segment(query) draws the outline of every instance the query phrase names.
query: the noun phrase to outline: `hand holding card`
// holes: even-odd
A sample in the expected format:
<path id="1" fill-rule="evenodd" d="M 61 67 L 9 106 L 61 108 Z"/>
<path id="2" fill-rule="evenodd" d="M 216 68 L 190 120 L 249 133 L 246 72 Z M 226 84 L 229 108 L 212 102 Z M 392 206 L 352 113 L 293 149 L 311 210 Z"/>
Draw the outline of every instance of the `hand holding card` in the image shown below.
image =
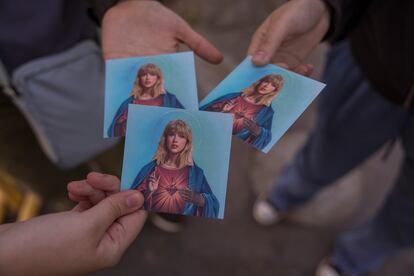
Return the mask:
<path id="1" fill-rule="evenodd" d="M 125 59 L 113 59 L 106 62 L 105 108 L 104 127 L 104 137 L 110 137 L 125 136 L 128 113 L 128 104 L 134 104 L 196 110 L 198 109 L 197 91 L 194 64 L 194 55 L 190 52 L 144 57 L 136 57 Z"/>
<path id="2" fill-rule="evenodd" d="M 102 43 L 104 59 L 123 58 L 137 56 L 145 56 L 177 52 L 180 43 L 184 43 L 192 49 L 199 56 L 209 62 L 214 63 L 219 63 L 222 59 L 222 55 L 213 45 L 200 35 L 194 31 L 186 22 L 172 11 L 156 1 L 123 1 L 114 6 L 105 13 L 102 24 Z"/>
<path id="3" fill-rule="evenodd" d="M 92 173 L 84 180 L 71 182 L 68 186 L 70 197 L 79 203 L 73 210 L 40 216 L 23 222 L 0 225 L 0 229 L 6 226 L 6 230 L 1 231 L 0 240 L 1 247 L 0 254 L 0 275 L 81 275 L 116 264 L 124 252 L 137 236 L 143 226 L 146 219 L 146 212 L 138 209 L 142 206 L 144 199 L 139 192 L 133 191 L 119 192 L 119 180 L 114 176 Z"/>
<path id="4" fill-rule="evenodd" d="M 271 13 L 256 31 L 252 38 L 248 51 L 248 54 L 252 56 L 252 60 L 254 64 L 261 66 L 271 63 L 277 64 L 283 67 L 303 75 L 309 75 L 314 67 L 310 64 L 306 64 L 305 59 L 309 54 L 320 42 L 328 30 L 330 21 L 330 16 L 329 9 L 324 1 L 320 0 L 299 0 L 295 1 L 288 1 Z"/>

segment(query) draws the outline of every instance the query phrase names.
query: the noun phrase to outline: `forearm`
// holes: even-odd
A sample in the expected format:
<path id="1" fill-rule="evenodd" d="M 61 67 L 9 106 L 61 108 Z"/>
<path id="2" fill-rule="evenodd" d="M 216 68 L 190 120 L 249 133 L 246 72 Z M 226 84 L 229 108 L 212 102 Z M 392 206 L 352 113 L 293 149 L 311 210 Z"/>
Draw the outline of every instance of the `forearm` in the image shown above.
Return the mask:
<path id="1" fill-rule="evenodd" d="M 11 228 L 14 224 L 15 223 L 8 223 L 6 224 L 0 224 L 0 235 L 4 232 Z M 1 249 L 1 245 L 0 243 L 0 247 Z"/>

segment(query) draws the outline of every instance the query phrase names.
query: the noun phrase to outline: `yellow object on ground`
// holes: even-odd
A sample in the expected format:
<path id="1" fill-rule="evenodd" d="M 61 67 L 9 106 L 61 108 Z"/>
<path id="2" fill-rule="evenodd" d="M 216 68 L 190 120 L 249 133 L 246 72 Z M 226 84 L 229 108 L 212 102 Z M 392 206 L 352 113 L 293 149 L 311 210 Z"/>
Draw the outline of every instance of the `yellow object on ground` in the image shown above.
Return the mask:
<path id="1" fill-rule="evenodd" d="M 24 221 L 34 217 L 38 215 L 39 212 L 42 205 L 42 200 L 40 196 L 35 193 L 31 191 L 30 191 L 26 193 L 18 213 L 17 221 Z"/>
<path id="2" fill-rule="evenodd" d="M 9 208 L 11 212 L 16 213 L 18 210 L 20 206 L 22 199 L 23 195 L 22 194 L 22 190 L 18 183 L 17 179 L 16 179 L 9 174 L 5 171 L 0 168 L 0 190 L 5 194 L 7 207 Z"/>
<path id="3" fill-rule="evenodd" d="M 38 215 L 42 204 L 42 198 L 37 194 L 30 190 L 30 188 L 23 184 L 17 179 L 5 171 L 0 168 L 0 223 L 2 223 L 9 211 L 13 216 L 17 215 L 17 221 L 23 221 L 29 219 Z"/>
<path id="4" fill-rule="evenodd" d="M 0 188 L 0 224 L 3 221 L 6 215 L 7 209 L 7 200 L 6 195 Z"/>

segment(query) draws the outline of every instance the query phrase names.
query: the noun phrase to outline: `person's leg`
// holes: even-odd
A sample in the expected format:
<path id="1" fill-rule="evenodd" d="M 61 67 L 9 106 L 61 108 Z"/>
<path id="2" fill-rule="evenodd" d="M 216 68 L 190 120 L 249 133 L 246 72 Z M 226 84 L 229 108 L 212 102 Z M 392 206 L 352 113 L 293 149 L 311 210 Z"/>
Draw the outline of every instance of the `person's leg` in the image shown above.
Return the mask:
<path id="1" fill-rule="evenodd" d="M 285 211 L 298 206 L 306 202 L 319 190 L 339 178 L 352 169 L 392 138 L 397 136 L 399 131 L 402 127 L 405 111 L 401 108 L 393 105 L 376 93 L 365 78 L 353 58 L 348 43 L 344 42 L 333 47 L 329 53 L 327 66 L 324 76 L 324 80 L 327 84 L 326 88 L 321 92 L 316 125 L 304 146 L 297 154 L 292 163 L 286 167 L 281 176 L 275 181 L 269 194 L 267 200 L 280 211 Z"/>
<path id="2" fill-rule="evenodd" d="M 341 236 L 336 245 L 333 257 L 331 262 L 342 270 L 352 275 L 359 275 L 365 272 L 374 270 L 380 266 L 387 257 L 393 254 L 401 248 L 414 245 L 414 141 L 414 112 L 413 112 L 402 134 L 402 140 L 406 155 L 398 178 L 393 189 L 387 199 L 384 205 L 375 218 L 354 230 L 348 232 Z"/>

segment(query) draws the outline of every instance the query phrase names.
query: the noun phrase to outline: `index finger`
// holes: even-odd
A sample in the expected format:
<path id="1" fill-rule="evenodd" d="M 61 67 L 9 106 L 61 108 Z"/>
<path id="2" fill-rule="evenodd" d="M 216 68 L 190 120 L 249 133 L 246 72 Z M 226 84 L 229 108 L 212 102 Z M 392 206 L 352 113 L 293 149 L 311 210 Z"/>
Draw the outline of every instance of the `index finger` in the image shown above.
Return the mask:
<path id="1" fill-rule="evenodd" d="M 90 185 L 96 189 L 98 189 L 106 192 L 110 194 L 116 193 L 120 191 L 120 182 L 118 178 L 118 177 L 112 175 L 99 173 L 95 172 L 92 172 L 87 175 L 87 181 Z"/>
<path id="2" fill-rule="evenodd" d="M 258 66 L 262 66 L 269 63 L 274 54 L 275 54 L 286 37 L 286 28 L 282 21 L 278 23 L 280 24 L 275 24 L 275 22 L 270 22 L 269 17 L 258 29 L 253 36 L 250 44 L 248 50 L 248 54 L 252 56 L 252 62 Z"/>
<path id="3" fill-rule="evenodd" d="M 105 196 L 105 192 L 101 190 L 95 188 L 89 184 L 88 184 L 86 180 L 82 180 L 80 181 L 74 181 L 70 182 L 67 186 L 67 189 L 69 193 L 69 198 L 74 201 L 89 201 L 93 204 L 95 204 L 102 200 Z"/>
<path id="4" fill-rule="evenodd" d="M 222 61 L 223 57 L 220 51 L 214 46 L 206 39 L 202 36 L 196 32 L 183 20 L 181 20 L 180 25 L 178 29 L 177 38 L 184 43 L 189 47 L 198 55 L 205 60 L 211 63 L 216 64 L 220 63 Z"/>
<path id="5" fill-rule="evenodd" d="M 252 125 L 250 124 L 254 123 L 251 119 L 244 117 L 244 122 L 249 125 Z"/>
<path id="6" fill-rule="evenodd" d="M 190 191 L 185 189 L 180 189 L 179 192 L 181 195 L 186 196 L 190 193 Z"/>

